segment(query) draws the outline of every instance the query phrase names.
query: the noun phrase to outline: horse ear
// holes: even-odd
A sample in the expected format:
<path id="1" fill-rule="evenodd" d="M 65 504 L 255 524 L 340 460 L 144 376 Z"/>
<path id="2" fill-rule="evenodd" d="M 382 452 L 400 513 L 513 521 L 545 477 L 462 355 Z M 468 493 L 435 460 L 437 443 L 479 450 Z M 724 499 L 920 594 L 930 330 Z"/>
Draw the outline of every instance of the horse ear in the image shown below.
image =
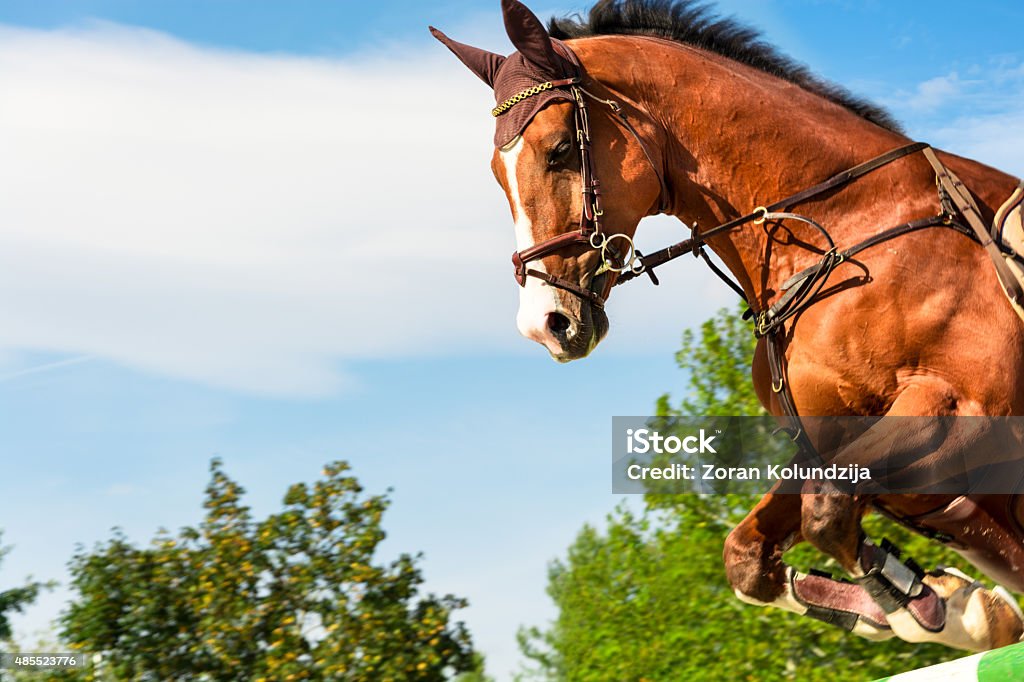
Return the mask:
<path id="1" fill-rule="evenodd" d="M 432 26 L 428 28 L 433 36 L 450 49 L 463 63 L 489 86 L 493 87 L 497 71 L 504 62 L 506 57 L 452 40 L 442 32 Z"/>
<path id="2" fill-rule="evenodd" d="M 513 44 L 526 59 L 547 74 L 555 77 L 562 76 L 563 67 L 553 48 L 549 34 L 537 16 L 518 0 L 502 0 L 502 10 L 507 34 Z"/>

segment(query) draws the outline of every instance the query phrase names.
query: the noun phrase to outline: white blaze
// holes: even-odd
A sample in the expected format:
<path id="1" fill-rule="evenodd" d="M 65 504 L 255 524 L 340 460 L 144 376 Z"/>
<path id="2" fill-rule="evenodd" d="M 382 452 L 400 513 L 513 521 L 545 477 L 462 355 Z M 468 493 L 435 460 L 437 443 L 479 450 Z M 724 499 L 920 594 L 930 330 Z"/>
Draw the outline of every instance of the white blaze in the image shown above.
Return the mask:
<path id="1" fill-rule="evenodd" d="M 543 281 L 533 277 L 527 277 L 525 286 L 520 289 L 520 303 L 516 323 L 521 334 L 544 344 L 548 336 L 546 330 L 547 314 L 561 310 L 556 290 Z M 515 208 L 515 233 L 517 249 L 521 251 L 534 245 L 532 221 L 526 212 L 521 199 L 517 174 L 517 163 L 524 144 L 522 136 L 517 136 L 512 142 L 499 150 L 502 159 L 505 165 L 509 194 Z M 546 272 L 543 262 L 538 260 L 530 262 L 529 267 L 542 272 Z"/>

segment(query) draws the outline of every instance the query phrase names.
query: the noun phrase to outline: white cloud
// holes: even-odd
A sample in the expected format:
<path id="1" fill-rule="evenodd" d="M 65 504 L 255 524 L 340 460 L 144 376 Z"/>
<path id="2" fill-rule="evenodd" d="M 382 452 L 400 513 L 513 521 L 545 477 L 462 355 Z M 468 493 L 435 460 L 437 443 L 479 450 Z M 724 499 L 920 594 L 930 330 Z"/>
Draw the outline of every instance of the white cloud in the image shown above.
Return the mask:
<path id="1" fill-rule="evenodd" d="M 346 385 L 345 359 L 472 350 L 532 349 L 513 330 L 516 293 L 508 262 L 513 240 L 506 204 L 488 169 L 491 148 L 490 93 L 439 45 L 391 55 L 328 59 L 257 55 L 196 47 L 150 31 L 101 24 L 86 28 L 45 32 L 0 27 L 0 283 L 0 350 L 29 349 L 107 358 L 137 368 L 235 389 L 286 394 L 322 394 Z M 649 326 L 652 310 L 612 309 L 626 327 Z M 685 322 L 675 315 L 663 325 L 673 338 Z M 621 335 L 623 342 L 643 344 L 649 334 Z M 720 297 L 692 311 L 703 316 Z M 687 279 L 706 277 L 694 267 Z M 676 289 L 694 292 L 692 280 Z"/>
<path id="2" fill-rule="evenodd" d="M 913 136 L 926 140 L 944 149 L 973 158 L 1011 173 L 1024 174 L 1024 110 L 1020 107 L 1024 99 L 1024 62 L 1014 58 L 1002 57 L 984 65 L 971 65 L 963 70 L 970 78 L 962 78 L 957 71 L 923 81 L 910 91 L 902 91 L 886 102 L 905 123 Z"/>
<path id="3" fill-rule="evenodd" d="M 0 283 L 7 293 L 0 307 L 0 346 L 95 354 L 146 369 L 238 388 L 299 393 L 334 389 L 340 380 L 331 359 L 411 352 L 444 341 L 495 341 L 507 318 L 487 302 L 514 300 L 493 274 L 504 262 L 509 243 L 501 200 L 487 170 L 490 132 L 485 115 L 489 93 L 453 69 L 439 68 L 445 55 L 416 55 L 416 59 L 334 61 L 250 55 L 199 49 L 151 32 L 104 26 L 92 29 L 46 33 L 5 29 L 0 37 L 0 149 Z"/>
<path id="4" fill-rule="evenodd" d="M 978 160 L 1009 173 L 1024 177 L 1024 137 L 1021 133 L 1024 129 L 1024 111 L 1019 110 L 1015 112 L 997 113 L 958 118 L 936 129 L 930 137 L 937 146 Z M 1018 95 L 1017 102 L 1024 102 L 1024 89 Z"/>
<path id="5" fill-rule="evenodd" d="M 953 72 L 947 75 L 929 79 L 919 84 L 913 94 L 909 98 L 907 104 L 911 107 L 917 109 L 930 110 L 948 102 L 962 92 L 964 85 L 957 73 Z"/>

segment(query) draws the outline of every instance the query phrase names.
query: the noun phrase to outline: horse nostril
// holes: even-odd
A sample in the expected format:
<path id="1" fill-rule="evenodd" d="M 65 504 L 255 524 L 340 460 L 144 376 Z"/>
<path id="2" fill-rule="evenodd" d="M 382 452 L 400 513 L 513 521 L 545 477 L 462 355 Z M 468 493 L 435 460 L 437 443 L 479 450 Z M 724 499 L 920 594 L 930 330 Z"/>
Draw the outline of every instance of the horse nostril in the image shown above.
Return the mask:
<path id="1" fill-rule="evenodd" d="M 549 331 L 557 337 L 562 338 L 566 337 L 571 326 L 571 322 L 566 316 L 556 312 L 557 313 L 548 313 L 546 322 Z"/>

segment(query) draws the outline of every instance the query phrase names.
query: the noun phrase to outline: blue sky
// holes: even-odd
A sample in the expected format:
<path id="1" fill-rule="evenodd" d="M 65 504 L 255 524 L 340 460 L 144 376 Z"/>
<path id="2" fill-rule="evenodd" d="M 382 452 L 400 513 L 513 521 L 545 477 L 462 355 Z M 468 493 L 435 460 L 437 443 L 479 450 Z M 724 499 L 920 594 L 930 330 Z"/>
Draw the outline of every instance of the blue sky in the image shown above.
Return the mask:
<path id="1" fill-rule="evenodd" d="M 648 413 L 658 393 L 682 391 L 684 378 L 672 361 L 681 329 L 697 324 L 732 298 L 711 274 L 686 261 L 665 272 L 658 290 L 639 282 L 612 298 L 612 334 L 590 359 L 561 367 L 514 331 L 516 291 L 507 262 L 513 237 L 505 201 L 490 176 L 490 94 L 425 32 L 427 22 L 491 49 L 505 49 L 496 2 L 8 2 L 0 5 L 0 228 L 0 374 L 1 527 L 12 551 L 0 567 L 0 585 L 16 584 L 26 574 L 61 580 L 75 544 L 102 541 L 116 525 L 138 540 L 197 521 L 210 457 L 221 456 L 258 513 L 274 510 L 288 483 L 316 478 L 324 461 L 347 458 L 371 492 L 394 487 L 387 552 L 423 550 L 428 589 L 469 597 L 466 619 L 499 680 L 518 664 L 513 635 L 519 624 L 540 624 L 554 613 L 543 592 L 547 561 L 563 552 L 582 523 L 599 521 L 620 499 L 610 494 L 606 442 L 612 415 Z M 819 73 L 890 106 L 914 136 L 1021 174 L 1024 170 L 1024 60 L 1019 41 L 1024 12 L 1018 3 L 990 3 L 967 11 L 953 2 L 731 1 L 720 6 L 764 29 L 769 39 Z M 56 616 L 67 593 L 59 589 L 15 622 L 27 643 Z M 663 244 L 683 230 L 663 219 L 641 227 L 641 244 Z M 391 191 L 396 170 L 423 180 L 403 201 Z M 388 282 L 370 281 L 376 254 L 388 252 Z M 581 7 L 550 2 L 533 6 L 543 16 Z"/>

